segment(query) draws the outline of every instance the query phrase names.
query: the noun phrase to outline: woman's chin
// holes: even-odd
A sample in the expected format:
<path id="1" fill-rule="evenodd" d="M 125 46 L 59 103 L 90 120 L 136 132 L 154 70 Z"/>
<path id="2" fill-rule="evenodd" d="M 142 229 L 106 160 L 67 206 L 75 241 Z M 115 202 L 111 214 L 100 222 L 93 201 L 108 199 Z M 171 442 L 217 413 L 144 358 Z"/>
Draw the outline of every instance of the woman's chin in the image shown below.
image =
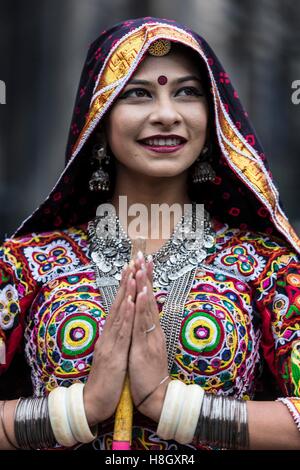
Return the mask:
<path id="1" fill-rule="evenodd" d="M 143 178 L 143 177 L 148 178 L 158 179 L 163 178 L 172 178 L 176 177 L 180 175 L 187 170 L 186 169 L 186 168 L 182 169 L 178 168 L 168 168 L 169 165 L 167 165 L 163 168 L 162 166 L 155 171 L 152 167 L 150 171 L 148 173 L 144 167 L 143 171 L 139 172 L 140 177 Z"/>
<path id="2" fill-rule="evenodd" d="M 151 158 L 147 157 L 142 159 L 141 165 L 135 167 L 133 171 L 138 171 L 139 173 L 149 177 L 159 178 L 163 177 L 167 177 L 169 178 L 178 176 L 183 173 L 187 171 L 188 167 L 186 166 L 186 162 L 183 166 L 182 162 L 187 160 L 183 158 L 181 159 L 175 158 L 171 161 L 170 157 L 163 157 L 156 158 Z"/>

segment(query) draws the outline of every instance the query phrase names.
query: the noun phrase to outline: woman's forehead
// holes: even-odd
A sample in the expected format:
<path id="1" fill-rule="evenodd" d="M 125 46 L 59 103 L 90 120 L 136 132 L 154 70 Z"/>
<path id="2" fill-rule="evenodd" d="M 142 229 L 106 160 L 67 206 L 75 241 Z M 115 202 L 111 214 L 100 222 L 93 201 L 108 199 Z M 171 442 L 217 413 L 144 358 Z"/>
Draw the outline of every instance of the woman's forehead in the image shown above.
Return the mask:
<path id="1" fill-rule="evenodd" d="M 200 69 L 191 54 L 185 54 L 181 51 L 175 50 L 162 57 L 157 57 L 146 55 L 146 56 L 133 75 L 134 78 L 155 78 L 159 75 L 166 75 L 167 72 L 170 77 L 174 75 L 174 78 L 184 75 L 197 75 L 200 79 Z"/>

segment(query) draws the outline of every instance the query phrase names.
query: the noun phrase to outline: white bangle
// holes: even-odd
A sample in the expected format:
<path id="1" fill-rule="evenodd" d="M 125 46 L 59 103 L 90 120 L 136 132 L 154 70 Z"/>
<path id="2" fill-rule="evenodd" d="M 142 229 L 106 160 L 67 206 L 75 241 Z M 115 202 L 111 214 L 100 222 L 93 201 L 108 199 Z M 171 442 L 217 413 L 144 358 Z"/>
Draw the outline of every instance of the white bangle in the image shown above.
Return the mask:
<path id="1" fill-rule="evenodd" d="M 186 444 L 191 443 L 194 437 L 195 432 L 197 425 L 200 413 L 202 403 L 204 396 L 204 390 L 200 386 L 195 384 L 187 385 L 185 396 L 185 400 L 183 404 L 180 417 L 174 439 L 178 442 L 182 444 Z"/>
<path id="2" fill-rule="evenodd" d="M 168 440 L 173 439 L 175 434 L 180 417 L 182 406 L 185 399 L 185 395 L 186 385 L 179 380 L 172 380 L 169 384 L 167 390 L 158 426 L 157 431 L 157 435 L 162 438 Z"/>
<path id="3" fill-rule="evenodd" d="M 87 443 L 93 441 L 97 436 L 97 426 L 94 427 L 92 432 L 89 426 L 86 416 L 84 406 L 83 394 L 84 384 L 82 383 L 75 383 L 68 388 L 67 401 L 67 412 L 70 425 L 72 433 L 78 442 Z"/>
<path id="4" fill-rule="evenodd" d="M 68 389 L 64 387 L 58 387 L 51 391 L 48 397 L 48 404 L 49 414 L 51 425 L 56 441 L 60 444 L 64 446 L 69 447 L 75 445 L 77 442 L 74 437 L 71 430 L 68 418 L 66 405 Z"/>

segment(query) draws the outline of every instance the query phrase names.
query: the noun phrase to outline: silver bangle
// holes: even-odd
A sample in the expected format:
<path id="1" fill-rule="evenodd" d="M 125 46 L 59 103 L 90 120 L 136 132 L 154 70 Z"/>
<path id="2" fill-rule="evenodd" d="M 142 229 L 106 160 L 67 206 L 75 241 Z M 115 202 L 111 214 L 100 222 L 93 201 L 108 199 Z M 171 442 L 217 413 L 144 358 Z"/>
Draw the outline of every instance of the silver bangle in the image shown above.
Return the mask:
<path id="1" fill-rule="evenodd" d="M 16 407 L 14 426 L 15 436 L 18 447 L 22 449 L 30 449 L 51 448 L 55 446 L 56 442 L 51 426 L 48 407 L 48 397 L 43 397 L 41 398 L 21 398 Z"/>
<path id="2" fill-rule="evenodd" d="M 247 408 L 246 401 L 242 400 L 238 400 L 230 397 L 218 396 L 206 393 L 204 397 L 202 406 L 198 422 L 195 433 L 194 442 L 201 445 L 213 447 L 221 449 L 247 449 L 249 446 L 249 441 L 247 415 Z"/>

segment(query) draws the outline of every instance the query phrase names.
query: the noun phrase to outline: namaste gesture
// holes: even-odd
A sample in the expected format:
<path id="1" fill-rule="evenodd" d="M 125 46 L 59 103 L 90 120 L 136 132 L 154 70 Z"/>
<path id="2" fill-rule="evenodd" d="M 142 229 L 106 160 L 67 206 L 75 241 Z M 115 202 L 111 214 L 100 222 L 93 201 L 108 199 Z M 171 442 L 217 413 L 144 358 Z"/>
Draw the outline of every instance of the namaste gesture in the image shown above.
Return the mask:
<path id="1" fill-rule="evenodd" d="M 159 321 L 159 312 L 153 292 L 153 264 L 152 260 L 146 262 L 141 252 L 123 271 L 119 288 L 102 333 L 95 346 L 93 362 L 89 377 L 84 389 L 84 399 L 87 418 L 90 425 L 102 422 L 114 414 L 120 398 L 126 373 L 129 372 L 131 394 L 134 403 L 142 413 L 158 423 L 167 386 L 169 382 L 165 336 Z"/>

